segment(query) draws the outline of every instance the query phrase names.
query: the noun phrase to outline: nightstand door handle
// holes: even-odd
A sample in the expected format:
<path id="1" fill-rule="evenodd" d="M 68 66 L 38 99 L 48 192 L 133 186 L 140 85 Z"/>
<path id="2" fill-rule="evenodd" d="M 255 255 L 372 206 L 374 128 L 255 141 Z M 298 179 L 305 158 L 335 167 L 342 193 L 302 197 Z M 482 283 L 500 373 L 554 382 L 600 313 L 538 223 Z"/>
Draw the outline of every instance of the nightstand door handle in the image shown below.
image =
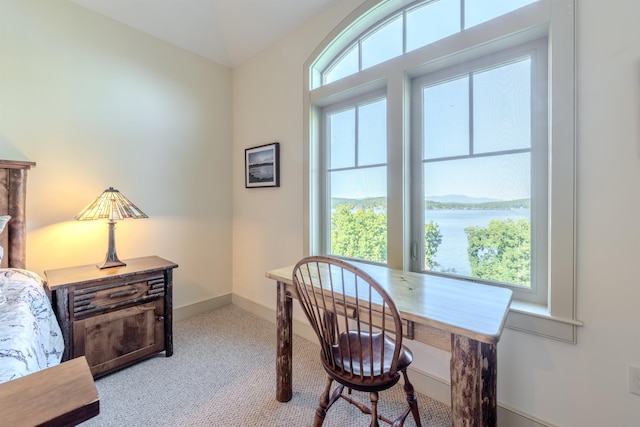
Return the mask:
<path id="1" fill-rule="evenodd" d="M 164 320 L 164 316 L 158 316 L 155 318 L 159 321 L 163 321 Z"/>
<path id="2" fill-rule="evenodd" d="M 127 296 L 133 295 L 137 293 L 137 290 L 128 290 L 130 291 L 125 291 L 115 292 L 109 295 L 109 298 L 113 299 L 122 297 Z"/>

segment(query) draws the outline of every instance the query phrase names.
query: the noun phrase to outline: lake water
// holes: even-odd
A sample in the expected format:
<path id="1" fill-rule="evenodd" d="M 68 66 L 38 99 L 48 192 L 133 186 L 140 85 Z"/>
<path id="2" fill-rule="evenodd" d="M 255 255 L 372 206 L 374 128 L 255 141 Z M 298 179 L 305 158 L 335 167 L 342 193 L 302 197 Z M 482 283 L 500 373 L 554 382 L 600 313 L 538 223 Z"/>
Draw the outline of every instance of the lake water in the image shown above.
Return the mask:
<path id="1" fill-rule="evenodd" d="M 257 182 L 261 182 L 272 181 L 274 177 L 274 168 L 273 164 L 267 164 L 269 165 L 251 166 L 249 168 L 249 182 L 253 183 Z"/>
<path id="2" fill-rule="evenodd" d="M 439 225 L 442 236 L 442 242 L 438 248 L 434 261 L 440 264 L 439 271 L 455 271 L 455 273 L 469 276 L 471 272 L 467 251 L 468 241 L 464 228 L 472 226 L 479 226 L 486 227 L 491 220 L 501 220 L 512 219 L 516 221 L 520 219 L 530 219 L 529 209 L 516 209 L 512 210 L 425 210 L 425 222 L 433 221 Z"/>

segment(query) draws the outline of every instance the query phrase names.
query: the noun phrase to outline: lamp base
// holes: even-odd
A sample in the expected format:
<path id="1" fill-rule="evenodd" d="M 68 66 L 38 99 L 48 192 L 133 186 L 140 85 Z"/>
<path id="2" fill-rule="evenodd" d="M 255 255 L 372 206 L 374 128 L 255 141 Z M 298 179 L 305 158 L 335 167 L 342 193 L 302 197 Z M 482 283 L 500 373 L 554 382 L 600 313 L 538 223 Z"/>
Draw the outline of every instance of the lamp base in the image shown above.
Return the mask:
<path id="1" fill-rule="evenodd" d="M 109 227 L 109 231 L 108 248 L 106 256 L 102 264 L 97 264 L 97 267 L 101 269 L 123 266 L 127 264 L 118 259 L 115 247 L 114 229 L 115 223 L 114 219 L 110 219 L 108 223 Z"/>
<path id="2" fill-rule="evenodd" d="M 96 266 L 100 269 L 111 268 L 113 267 L 126 266 L 126 263 L 123 262 L 116 258 L 117 259 L 108 259 L 108 258 L 104 260 L 102 264 L 96 264 Z"/>

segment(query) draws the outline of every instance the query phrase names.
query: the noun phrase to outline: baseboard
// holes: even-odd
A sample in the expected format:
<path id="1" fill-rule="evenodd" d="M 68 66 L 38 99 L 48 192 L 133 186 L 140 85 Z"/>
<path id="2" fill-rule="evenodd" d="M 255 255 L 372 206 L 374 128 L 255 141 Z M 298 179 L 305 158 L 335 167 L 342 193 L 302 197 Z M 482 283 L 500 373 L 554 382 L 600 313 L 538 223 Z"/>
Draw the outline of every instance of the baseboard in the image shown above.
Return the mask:
<path id="1" fill-rule="evenodd" d="M 232 303 L 248 311 L 273 323 L 276 323 L 276 314 L 275 310 L 234 294 L 232 298 Z M 306 323 L 301 322 L 293 318 L 293 330 L 294 334 L 312 342 L 316 342 L 316 337 L 311 327 Z"/>
<path id="2" fill-rule="evenodd" d="M 450 383 L 442 379 L 420 369 L 410 366 L 408 370 L 408 374 L 412 383 L 417 391 L 428 396 L 433 399 L 438 401 L 448 406 L 451 406 L 451 392 Z"/>
<path id="3" fill-rule="evenodd" d="M 197 314 L 207 311 L 204 307 L 212 307 L 212 309 L 231 303 L 273 323 L 276 321 L 276 312 L 272 309 L 240 296 L 234 294 L 220 297 L 196 304 L 198 308 L 186 311 L 187 307 L 181 307 L 187 312 Z M 450 405 L 450 384 L 446 381 L 421 370 L 410 367 L 411 380 L 416 390 L 446 405 Z M 552 424 L 543 421 L 538 418 L 523 412 L 506 404 L 498 402 L 498 427 L 557 427 Z M 315 343 L 316 337 L 309 324 L 293 319 L 293 330 L 294 334 Z"/>
<path id="4" fill-rule="evenodd" d="M 201 314 L 232 303 L 232 294 L 230 293 L 214 298 L 213 298 L 189 305 L 173 309 L 173 317 L 174 321 L 185 319 L 196 315 Z"/>
<path id="5" fill-rule="evenodd" d="M 442 379 L 421 370 L 409 367 L 410 377 L 415 389 L 431 398 L 449 406 L 451 397 L 450 387 L 450 383 Z M 522 412 L 506 404 L 498 402 L 497 418 L 498 420 L 498 427 L 556 427 L 553 425 L 545 422 L 537 418 Z"/>
<path id="6" fill-rule="evenodd" d="M 498 402 L 498 426 L 501 427 L 558 427 L 557 426 L 533 416 L 525 413 L 504 403 Z"/>

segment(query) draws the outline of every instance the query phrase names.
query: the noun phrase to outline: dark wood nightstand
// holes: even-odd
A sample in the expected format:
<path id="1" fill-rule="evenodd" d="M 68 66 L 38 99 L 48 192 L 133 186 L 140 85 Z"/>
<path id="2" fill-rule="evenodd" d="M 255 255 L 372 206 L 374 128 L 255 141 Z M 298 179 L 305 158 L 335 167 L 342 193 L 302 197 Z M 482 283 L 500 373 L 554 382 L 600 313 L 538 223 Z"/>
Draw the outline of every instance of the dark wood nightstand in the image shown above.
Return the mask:
<path id="1" fill-rule="evenodd" d="M 156 256 L 124 260 L 127 266 L 98 269 L 95 264 L 45 271 L 47 287 L 51 293 L 54 307 L 64 338 L 65 346 L 63 361 L 85 355 L 95 378 L 126 366 L 162 351 L 169 357 L 173 352 L 172 319 L 172 283 L 173 269 L 179 265 Z"/>

